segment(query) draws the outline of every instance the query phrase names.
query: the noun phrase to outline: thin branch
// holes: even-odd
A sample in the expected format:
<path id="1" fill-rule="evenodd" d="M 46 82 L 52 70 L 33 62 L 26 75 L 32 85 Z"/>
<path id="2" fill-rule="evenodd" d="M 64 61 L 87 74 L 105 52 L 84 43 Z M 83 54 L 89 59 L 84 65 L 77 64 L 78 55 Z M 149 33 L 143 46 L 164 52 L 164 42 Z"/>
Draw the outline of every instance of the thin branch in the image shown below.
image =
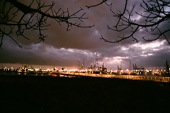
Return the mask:
<path id="1" fill-rule="evenodd" d="M 85 6 L 89 9 L 90 8 L 96 7 L 103 4 L 104 2 L 107 6 L 111 6 L 112 4 L 113 3 L 109 4 L 106 2 L 109 0 L 102 0 L 101 2 L 93 5 L 87 6 Z"/>
<path id="2" fill-rule="evenodd" d="M 110 27 L 110 25 L 107 25 L 107 28 L 116 32 L 122 32 L 127 30 L 130 31 L 128 36 L 124 34 L 121 36 L 117 36 L 121 39 L 114 41 L 110 41 L 102 37 L 103 40 L 112 43 L 117 43 L 124 40 L 131 38 L 137 42 L 138 42 L 138 38 L 135 38 L 135 34 L 136 34 L 140 31 L 146 32 L 151 34 L 154 32 L 159 31 L 159 33 L 156 38 L 152 39 L 146 39 L 144 35 L 142 38 L 146 41 L 153 41 L 158 39 L 162 36 L 166 39 L 169 44 L 170 44 L 170 42 L 166 36 L 166 33 L 170 32 L 170 28 L 162 31 L 160 29 L 161 25 L 166 22 L 168 24 L 169 24 L 170 18 L 170 12 L 165 10 L 165 8 L 170 7 L 170 1 L 162 0 L 142 0 L 141 4 L 140 2 L 140 7 L 143 8 L 143 12 L 141 13 L 137 13 L 139 12 L 135 11 L 135 6 L 134 4 L 130 10 L 128 8 L 128 0 L 126 0 L 125 3 L 123 10 L 118 12 L 119 13 L 114 12 L 110 7 L 110 10 L 113 15 L 113 17 L 118 19 L 116 23 L 113 27 Z M 141 18 L 145 20 L 143 23 L 132 19 L 132 17 L 134 17 L 136 16 L 140 16 Z M 133 15 L 135 14 L 135 16 Z"/>
<path id="3" fill-rule="evenodd" d="M 65 23 L 67 25 L 66 30 L 70 30 L 72 26 L 73 27 L 86 28 L 91 28 L 95 25 L 83 25 L 84 20 L 89 19 L 86 17 L 86 13 L 82 13 L 84 10 L 81 8 L 76 11 L 72 13 L 69 12 L 69 8 L 65 11 L 63 11 L 60 7 L 56 12 L 56 8 L 54 8 L 55 3 L 53 1 L 50 5 L 43 3 L 41 3 L 41 0 L 33 0 L 27 5 L 22 3 L 17 0 L 5 0 L 0 2 L 3 3 L 2 10 L 2 12 L 0 12 L 2 15 L 0 18 L 0 24 L 2 28 L 10 29 L 12 33 L 2 32 L 1 30 L 1 34 L 0 39 L 1 39 L 0 44 L 2 46 L 3 39 L 4 35 L 8 36 L 9 37 L 13 40 L 17 42 L 14 37 L 15 35 L 20 36 L 24 38 L 29 40 L 29 37 L 26 36 L 26 31 L 38 31 L 39 35 L 39 39 L 40 41 L 44 41 L 47 36 L 48 35 L 43 34 L 43 30 L 47 30 L 48 29 L 47 27 L 51 25 L 46 22 L 50 19 L 53 20 L 54 20 L 60 25 L 62 24 L 60 23 Z M 11 26 L 16 29 L 12 29 L 10 28 Z M 33 5 L 34 3 L 34 8 L 32 7 Z M 75 22 L 72 22 L 76 20 L 76 24 Z M 18 42 L 17 45 L 19 45 Z M 9 8 L 8 6 L 9 4 Z"/>

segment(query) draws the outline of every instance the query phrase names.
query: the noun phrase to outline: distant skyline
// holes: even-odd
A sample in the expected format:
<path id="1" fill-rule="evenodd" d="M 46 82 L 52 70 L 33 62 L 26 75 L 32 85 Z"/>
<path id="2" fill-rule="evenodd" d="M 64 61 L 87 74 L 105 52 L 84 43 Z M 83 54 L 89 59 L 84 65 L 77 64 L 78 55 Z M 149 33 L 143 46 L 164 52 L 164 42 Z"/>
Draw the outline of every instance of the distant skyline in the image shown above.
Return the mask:
<path id="1" fill-rule="evenodd" d="M 104 63 L 108 69 L 117 69 L 117 65 L 122 65 L 123 69 L 129 68 L 129 61 L 131 61 L 131 64 L 135 64 L 140 67 L 142 66 L 148 68 L 164 67 L 166 60 L 170 62 L 170 46 L 166 41 L 162 39 L 154 41 L 149 43 L 145 42 L 140 38 L 138 43 L 134 42 L 130 39 L 123 41 L 119 43 L 107 43 L 100 39 L 102 34 L 106 39 L 116 40 L 121 33 L 114 32 L 107 29 L 107 25 L 114 25 L 115 21 L 111 14 L 108 6 L 104 4 L 94 8 L 88 9 L 84 6 L 88 5 L 98 3 L 98 0 L 87 1 L 85 0 L 80 1 L 78 0 L 63 0 L 61 1 L 57 0 L 53 0 L 56 4 L 56 8 L 62 8 L 63 10 L 67 8 L 71 11 L 77 10 L 81 7 L 86 10 L 82 11 L 85 12 L 88 19 L 84 21 L 84 25 L 96 25 L 92 28 L 79 28 L 73 27 L 70 31 L 66 31 L 66 27 L 64 24 L 60 25 L 52 21 L 48 21 L 51 25 L 44 33 L 48 35 L 44 42 L 36 44 L 33 43 L 39 40 L 36 36 L 36 31 L 31 31 L 27 34 L 30 40 L 22 39 L 19 37 L 15 37 L 22 46 L 23 44 L 23 48 L 19 48 L 9 37 L 5 37 L 3 46 L 0 50 L 0 63 L 6 65 L 6 63 L 11 64 L 15 64 L 19 65 L 26 64 L 31 65 L 49 67 L 47 66 L 66 67 L 78 67 L 78 62 L 82 63 L 84 58 L 84 63 L 86 68 L 95 62 L 97 52 L 98 56 L 98 61 L 100 66 Z M 116 11 L 120 11 L 123 6 L 124 0 L 109 0 L 110 3 L 113 2 L 112 8 Z M 139 0 L 130 0 L 131 4 L 138 4 Z M 139 32 L 137 37 L 142 37 L 142 32 Z M 136 11 L 141 12 L 141 8 L 137 8 Z M 143 18 L 134 17 L 139 21 Z M 149 35 L 148 33 L 148 37 L 154 37 L 154 35 Z M 165 24 L 164 27 L 170 27 Z"/>

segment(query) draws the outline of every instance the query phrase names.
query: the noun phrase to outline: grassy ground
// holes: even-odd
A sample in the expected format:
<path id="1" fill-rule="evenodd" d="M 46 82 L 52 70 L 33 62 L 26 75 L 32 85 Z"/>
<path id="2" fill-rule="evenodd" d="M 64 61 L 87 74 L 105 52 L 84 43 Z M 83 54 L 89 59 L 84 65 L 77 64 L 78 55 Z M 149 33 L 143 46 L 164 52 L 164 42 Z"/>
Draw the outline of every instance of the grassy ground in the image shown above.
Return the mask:
<path id="1" fill-rule="evenodd" d="M 23 76 L 4 76 L 0 75 L 0 113 L 8 112 L 15 113 L 66 113 L 64 112 L 73 113 L 109 113 L 140 113 L 159 113 L 170 112 L 170 83 L 162 83 L 143 81 L 136 81 L 116 79 L 89 78 L 65 78 L 45 77 Z"/>

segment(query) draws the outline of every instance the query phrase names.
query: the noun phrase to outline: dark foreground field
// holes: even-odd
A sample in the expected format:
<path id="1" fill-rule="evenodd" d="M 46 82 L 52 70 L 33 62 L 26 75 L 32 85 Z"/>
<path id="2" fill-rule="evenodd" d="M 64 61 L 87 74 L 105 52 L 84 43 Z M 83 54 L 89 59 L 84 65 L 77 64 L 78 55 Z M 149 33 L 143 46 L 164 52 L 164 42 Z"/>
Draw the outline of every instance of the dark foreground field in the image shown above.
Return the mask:
<path id="1" fill-rule="evenodd" d="M 5 76 L 0 76 L 0 113 L 6 113 L 4 112 L 15 113 L 66 113 L 64 112 L 71 113 L 106 113 L 140 113 L 170 113 L 170 83 L 161 83 L 142 81 L 135 81 L 115 79 L 88 78 L 66 78 L 44 77 L 22 76 Z"/>

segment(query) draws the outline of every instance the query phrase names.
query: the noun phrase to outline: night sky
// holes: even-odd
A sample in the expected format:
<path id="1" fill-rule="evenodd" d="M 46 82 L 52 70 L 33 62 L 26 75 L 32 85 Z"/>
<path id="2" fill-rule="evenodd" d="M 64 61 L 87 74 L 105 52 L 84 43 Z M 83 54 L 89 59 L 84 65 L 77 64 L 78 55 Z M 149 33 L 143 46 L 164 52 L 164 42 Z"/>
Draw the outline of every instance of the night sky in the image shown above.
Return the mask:
<path id="1" fill-rule="evenodd" d="M 18 65 L 27 64 L 35 66 L 41 66 L 72 67 L 78 67 L 78 62 L 82 63 L 84 59 L 84 63 L 85 67 L 90 67 L 91 63 L 95 63 L 96 53 L 97 53 L 99 65 L 105 64 L 108 69 L 116 69 L 118 65 L 122 64 L 123 69 L 129 68 L 129 62 L 131 61 L 132 64 L 135 64 L 140 67 L 142 66 L 147 68 L 154 69 L 165 65 L 165 61 L 168 60 L 169 62 L 170 54 L 170 47 L 167 42 L 163 39 L 157 40 L 149 43 L 144 41 L 140 39 L 144 34 L 143 32 L 139 32 L 135 37 L 139 37 L 139 42 L 135 42 L 131 39 L 126 40 L 119 43 L 109 43 L 105 42 L 101 39 L 101 35 L 105 38 L 111 40 L 115 40 L 121 35 L 130 33 L 128 31 L 119 33 L 114 31 L 108 30 L 107 25 L 112 26 L 116 24 L 116 18 L 113 18 L 112 14 L 110 11 L 110 7 L 104 4 L 100 5 L 100 6 L 88 9 L 85 5 L 92 5 L 97 3 L 101 0 L 89 0 L 91 1 L 83 0 L 52 0 L 56 3 L 55 5 L 56 9 L 61 8 L 65 10 L 68 8 L 70 12 L 75 12 L 73 11 L 79 10 L 80 7 L 84 9 L 82 13 L 86 12 L 85 18 L 86 16 L 89 19 L 84 20 L 83 25 L 96 25 L 92 28 L 80 28 L 72 27 L 70 31 L 66 31 L 66 26 L 64 23 L 60 25 L 56 22 L 50 19 L 48 21 L 50 25 L 46 31 L 43 31 L 44 34 L 48 35 L 44 42 L 36 44 L 33 43 L 38 41 L 37 31 L 31 31 L 26 34 L 31 40 L 27 40 L 21 37 L 13 37 L 24 47 L 20 48 L 8 37 L 5 37 L 3 43 L 2 49 L 0 49 L 0 63 L 6 64 L 7 63 Z M 112 3 L 112 8 L 115 12 L 123 9 L 124 4 L 124 0 L 109 0 L 108 3 Z M 128 8 L 131 8 L 133 4 L 139 5 L 138 4 L 139 0 L 130 0 Z M 143 21 L 143 17 L 133 16 L 139 22 Z M 135 11 L 141 12 L 143 10 L 137 5 Z M 162 29 L 170 26 L 163 22 Z M 145 36 L 151 38 L 155 35 L 147 34 Z M 45 2 L 50 4 L 50 0 Z"/>

